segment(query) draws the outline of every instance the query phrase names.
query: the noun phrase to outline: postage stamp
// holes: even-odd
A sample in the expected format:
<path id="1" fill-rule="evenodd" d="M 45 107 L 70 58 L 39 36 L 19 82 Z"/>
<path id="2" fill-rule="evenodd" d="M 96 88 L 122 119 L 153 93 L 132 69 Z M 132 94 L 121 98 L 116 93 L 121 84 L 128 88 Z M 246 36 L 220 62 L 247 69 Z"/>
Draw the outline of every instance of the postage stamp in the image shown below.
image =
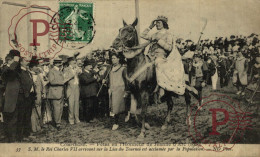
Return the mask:
<path id="1" fill-rule="evenodd" d="M 192 138 L 194 143 L 196 143 L 203 147 L 207 151 L 214 151 L 219 152 L 231 150 L 234 146 L 237 143 L 242 140 L 245 130 L 250 130 L 252 126 L 251 123 L 251 113 L 247 112 L 240 107 L 238 102 L 232 100 L 229 96 L 217 94 L 211 94 L 211 95 L 202 99 L 203 104 L 199 107 L 196 103 L 191 109 L 189 117 L 187 120 L 189 121 L 189 134 Z"/>
<path id="2" fill-rule="evenodd" d="M 60 2 L 59 5 L 60 14 L 62 12 L 60 15 L 59 24 L 59 28 L 64 31 L 59 33 L 59 40 L 66 40 L 80 42 L 84 42 L 88 43 L 91 42 L 93 34 L 93 22 L 92 18 L 93 12 L 93 3 L 76 3 Z M 65 23 L 65 24 L 62 23 L 66 22 Z"/>
<path id="3" fill-rule="evenodd" d="M 88 44 L 91 43 L 95 35 L 95 28 L 94 30 L 95 23 L 93 15 L 93 12 L 94 4 L 89 2 L 90 3 L 68 2 L 60 2 L 59 5 L 59 9 L 58 13 L 54 15 L 51 21 L 51 23 L 56 23 L 58 20 L 58 27 L 57 29 L 60 35 L 56 38 L 54 38 L 55 42 L 60 45 L 62 43 L 63 43 L 63 47 L 69 49 L 80 49 L 84 47 Z"/>

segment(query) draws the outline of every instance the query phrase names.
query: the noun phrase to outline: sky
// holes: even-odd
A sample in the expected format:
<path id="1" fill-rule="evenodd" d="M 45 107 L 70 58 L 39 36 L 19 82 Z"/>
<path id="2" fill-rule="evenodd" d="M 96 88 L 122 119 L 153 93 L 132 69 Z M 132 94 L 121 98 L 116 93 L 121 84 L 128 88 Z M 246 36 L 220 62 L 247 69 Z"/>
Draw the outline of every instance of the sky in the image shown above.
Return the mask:
<path id="1" fill-rule="evenodd" d="M 181 37 L 185 39 L 190 39 L 197 41 L 206 18 L 207 20 L 207 24 L 202 39 L 209 38 L 213 39 L 217 36 L 244 35 L 247 36 L 254 32 L 255 33 L 260 34 L 260 0 L 159 0 L 139 0 L 139 23 L 141 32 L 150 25 L 151 21 L 155 19 L 159 14 L 168 17 L 169 30 L 176 38 Z M 96 24 L 95 28 L 96 34 L 93 42 L 82 49 L 80 51 L 82 55 L 88 53 L 92 50 L 98 49 L 106 49 L 110 47 L 113 41 L 118 34 L 118 30 L 123 26 L 122 20 L 124 19 L 128 24 L 132 23 L 136 17 L 135 12 L 135 0 L 113 0 L 109 1 L 99 0 L 94 1 L 94 17 Z M 8 41 L 8 35 L 7 31 L 11 21 L 11 17 L 17 13 L 21 8 L 8 5 L 1 3 L 1 27 L 0 31 L 1 41 L 1 57 L 4 57 L 10 48 Z M 47 1 L 31 1 L 30 4 L 45 5 L 49 6 L 54 10 L 58 9 L 58 0 L 49 0 Z M 24 22 L 25 27 L 20 32 L 23 40 L 27 40 L 28 36 L 26 22 Z M 39 41 L 43 42 L 41 49 L 45 49 L 47 42 L 44 37 Z M 63 49 L 61 54 L 72 54 L 73 50 L 69 50 Z M 11 1 L 14 2 L 26 4 L 26 1 Z"/>

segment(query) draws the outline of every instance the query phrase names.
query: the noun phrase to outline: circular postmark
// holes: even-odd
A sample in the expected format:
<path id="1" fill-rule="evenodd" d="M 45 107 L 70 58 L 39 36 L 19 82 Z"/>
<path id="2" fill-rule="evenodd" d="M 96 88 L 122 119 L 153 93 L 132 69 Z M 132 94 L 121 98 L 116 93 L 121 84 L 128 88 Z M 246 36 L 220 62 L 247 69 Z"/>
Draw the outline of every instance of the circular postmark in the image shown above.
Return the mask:
<path id="1" fill-rule="evenodd" d="M 50 7 L 46 6 L 31 5 L 30 7 L 26 7 L 19 10 L 19 11 L 16 15 L 12 17 L 10 25 L 8 29 L 9 39 L 9 44 L 12 48 L 17 50 L 20 52 L 20 56 L 25 60 L 29 62 L 31 60 L 32 56 L 36 56 L 38 58 L 46 58 L 53 59 L 63 48 L 63 43 L 58 45 L 52 37 L 54 36 L 58 36 L 60 33 L 53 28 L 59 27 L 57 23 L 50 23 L 49 20 L 53 17 L 56 12 L 50 9 Z"/>
<path id="2" fill-rule="evenodd" d="M 55 43 L 64 47 L 62 48 L 73 50 L 77 49 L 81 49 L 87 45 L 91 43 L 94 38 L 96 32 L 95 29 L 95 21 L 93 17 L 93 3 L 78 3 L 66 2 L 62 2 L 60 3 L 59 4 L 59 10 L 52 18 L 50 22 L 50 24 L 54 23 L 58 23 L 58 27 L 53 27 L 54 30 L 59 32 L 59 33 L 58 37 L 54 38 Z"/>
<path id="3" fill-rule="evenodd" d="M 202 98 L 202 105 L 198 107 L 198 104 L 196 104 L 192 107 L 188 118 L 189 124 L 189 133 L 192 138 L 193 142 L 204 148 L 204 150 L 209 151 L 214 151 L 218 152 L 227 151 L 231 151 L 235 144 L 240 142 L 243 138 L 244 133 L 246 129 L 250 129 L 250 113 L 243 111 L 240 106 L 239 103 L 233 100 L 229 97 L 225 95 L 215 94 L 211 94 L 210 96 Z"/>

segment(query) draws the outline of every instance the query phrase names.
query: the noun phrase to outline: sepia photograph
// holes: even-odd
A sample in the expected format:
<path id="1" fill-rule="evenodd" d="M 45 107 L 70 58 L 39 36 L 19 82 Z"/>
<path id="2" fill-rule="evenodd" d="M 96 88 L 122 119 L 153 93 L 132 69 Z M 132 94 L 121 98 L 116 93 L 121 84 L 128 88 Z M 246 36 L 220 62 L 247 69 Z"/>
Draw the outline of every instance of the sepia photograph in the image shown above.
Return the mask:
<path id="1" fill-rule="evenodd" d="M 27 155 L 31 152 L 41 156 L 46 152 L 45 156 L 64 156 L 58 153 L 67 152 L 66 156 L 76 153 L 93 153 L 100 152 L 99 156 L 112 155 L 105 152 L 132 153 L 128 155 L 153 156 L 182 156 L 259 156 L 260 132 L 259 114 L 260 94 L 260 0 L 252 0 L 116 0 L 1 0 L 0 10 L 0 149 L 6 156 Z"/>

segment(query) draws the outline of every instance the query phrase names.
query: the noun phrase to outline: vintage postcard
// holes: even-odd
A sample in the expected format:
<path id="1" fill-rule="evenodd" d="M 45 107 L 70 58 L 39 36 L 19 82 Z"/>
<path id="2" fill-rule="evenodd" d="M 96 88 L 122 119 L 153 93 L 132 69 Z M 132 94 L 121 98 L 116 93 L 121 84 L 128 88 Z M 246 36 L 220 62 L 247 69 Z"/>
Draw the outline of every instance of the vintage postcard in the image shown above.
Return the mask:
<path id="1" fill-rule="evenodd" d="M 17 156 L 179 156 L 246 156 L 255 157 L 260 156 L 259 118 L 260 85 L 260 0 L 254 0 L 108 0 L 0 0 L 0 140 L 0 157 Z"/>

